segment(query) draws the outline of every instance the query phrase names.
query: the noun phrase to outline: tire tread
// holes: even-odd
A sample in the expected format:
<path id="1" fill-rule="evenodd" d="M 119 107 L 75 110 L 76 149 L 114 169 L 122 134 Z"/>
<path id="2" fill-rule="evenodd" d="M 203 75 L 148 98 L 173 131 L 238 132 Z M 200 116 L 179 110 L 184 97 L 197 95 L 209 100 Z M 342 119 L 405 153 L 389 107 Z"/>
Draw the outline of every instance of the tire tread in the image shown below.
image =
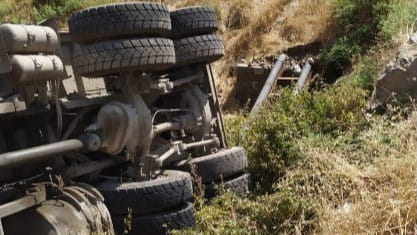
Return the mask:
<path id="1" fill-rule="evenodd" d="M 218 24 L 217 17 L 216 13 L 214 9 L 209 7 L 188 7 L 175 10 L 170 13 L 171 17 L 172 25 L 172 36 L 175 38 L 179 38 L 189 36 L 215 33 L 218 29 Z"/>
<path id="2" fill-rule="evenodd" d="M 213 34 L 203 35 L 185 38 L 174 40 L 175 49 L 176 53 L 176 65 L 187 65 L 201 63 L 210 63 L 215 61 L 219 59 L 224 56 L 225 52 L 224 46 L 220 37 Z"/>
<path id="3" fill-rule="evenodd" d="M 73 59 L 74 63 L 74 69 L 79 75 L 90 77 L 98 77 L 100 76 L 128 71 L 150 71 L 163 70 L 175 64 L 175 50 L 172 40 L 161 38 L 135 38 L 133 39 L 127 39 L 113 40 L 95 43 L 87 45 L 80 45 L 75 48 Z"/>
<path id="4" fill-rule="evenodd" d="M 153 36 L 165 36 L 169 34 L 171 30 L 171 23 L 170 14 L 168 10 L 164 5 L 156 3 L 122 3 L 102 5 L 86 9 L 73 14 L 68 19 L 69 30 L 74 42 L 82 43 L 89 42 L 96 40 L 101 40 L 124 36 L 140 35 Z"/>

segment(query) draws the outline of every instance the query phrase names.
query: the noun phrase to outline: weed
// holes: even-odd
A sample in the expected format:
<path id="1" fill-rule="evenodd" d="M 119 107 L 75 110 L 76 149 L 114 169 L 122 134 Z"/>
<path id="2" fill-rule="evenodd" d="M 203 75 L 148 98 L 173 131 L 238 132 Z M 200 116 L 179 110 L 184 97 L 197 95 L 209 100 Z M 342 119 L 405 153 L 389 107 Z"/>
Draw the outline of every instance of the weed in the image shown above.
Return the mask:
<path id="1" fill-rule="evenodd" d="M 405 0 L 401 1 L 395 0 L 368 1 L 364 0 L 332 0 L 335 14 L 335 19 L 339 27 L 337 32 L 338 38 L 332 46 L 324 50 L 320 56 L 320 62 L 323 68 L 323 75 L 328 82 L 333 82 L 351 68 L 351 67 L 361 55 L 365 55 L 373 46 L 385 47 L 391 44 L 402 34 L 400 31 L 409 28 L 417 15 L 415 8 L 415 0 Z M 368 75 L 364 74 L 364 78 L 368 81 L 361 81 L 365 89 L 369 89 L 370 80 Z M 368 59 L 359 62 L 364 62 L 369 63 Z"/>
<path id="2" fill-rule="evenodd" d="M 231 30 L 244 28 L 245 27 L 249 24 L 250 10 L 252 7 L 252 1 L 246 0 L 234 0 L 231 4 L 229 14 L 228 12 L 226 23 L 226 27 Z"/>

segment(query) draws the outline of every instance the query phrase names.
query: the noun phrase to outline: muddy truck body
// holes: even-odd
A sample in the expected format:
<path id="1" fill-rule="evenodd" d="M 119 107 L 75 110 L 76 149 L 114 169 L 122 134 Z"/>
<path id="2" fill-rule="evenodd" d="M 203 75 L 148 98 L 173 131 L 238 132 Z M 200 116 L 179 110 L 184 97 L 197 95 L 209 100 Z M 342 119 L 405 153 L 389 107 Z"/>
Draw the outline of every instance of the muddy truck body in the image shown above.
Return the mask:
<path id="1" fill-rule="evenodd" d="M 224 56 L 224 48 L 220 39 L 215 33 L 218 27 L 214 10 L 206 7 L 191 7 L 170 11 L 162 4 L 133 2 L 98 6 L 75 13 L 68 20 L 69 32 L 58 32 L 56 20 L 48 20 L 36 25 L 0 24 L 0 31 L 0 234 L 165 234 L 168 230 L 189 227 L 195 224 L 193 204 L 193 183 L 199 181 L 207 198 L 216 195 L 217 184 L 241 194 L 248 193 L 249 175 L 245 173 L 247 162 L 245 152 L 239 147 L 228 148 L 215 87 L 211 63 Z M 192 181 L 191 173 L 198 181 Z"/>

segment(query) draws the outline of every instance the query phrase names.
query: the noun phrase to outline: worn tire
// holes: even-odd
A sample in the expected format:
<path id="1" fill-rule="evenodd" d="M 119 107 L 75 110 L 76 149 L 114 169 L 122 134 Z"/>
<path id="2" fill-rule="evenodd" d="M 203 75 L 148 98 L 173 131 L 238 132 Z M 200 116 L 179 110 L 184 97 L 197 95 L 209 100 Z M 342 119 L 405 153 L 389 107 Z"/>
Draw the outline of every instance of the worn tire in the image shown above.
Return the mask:
<path id="1" fill-rule="evenodd" d="M 229 178 L 224 180 L 224 182 L 221 182 L 210 184 L 205 185 L 205 197 L 210 198 L 214 197 L 218 194 L 218 190 L 224 188 L 222 189 L 228 190 L 237 194 L 241 196 L 245 196 L 249 193 L 250 189 L 250 182 L 251 184 L 250 174 L 245 173 L 236 177 Z"/>
<path id="2" fill-rule="evenodd" d="M 130 209 L 132 214 L 136 215 L 157 212 L 169 209 L 188 201 L 193 197 L 193 193 L 191 177 L 188 173 L 177 171 L 168 170 L 163 173 L 165 175 L 153 180 L 140 182 L 132 182 L 120 183 L 120 178 L 108 179 L 95 186 L 105 198 L 105 203 L 112 215 L 126 215 Z"/>
<path id="3" fill-rule="evenodd" d="M 185 8 L 182 8 L 171 12 L 172 32 L 172 37 L 177 38 L 206 34 L 210 34 L 216 32 L 218 29 L 218 22 L 216 13 L 214 9 L 209 7 L 189 7 Z"/>
<path id="4" fill-rule="evenodd" d="M 135 39 L 127 39 L 113 40 L 95 43 L 88 45 L 80 45 L 75 48 L 73 60 L 74 62 L 74 70 L 80 75 L 88 77 L 99 77 L 104 75 L 115 74 L 122 72 L 139 71 L 144 71 L 142 72 L 163 70 L 175 64 L 175 51 L 173 41 L 169 39 L 159 38 L 137 38 Z"/>
<path id="5" fill-rule="evenodd" d="M 169 230 L 178 229 L 182 229 L 192 227 L 195 225 L 194 209 L 192 203 L 185 203 L 180 207 L 170 211 L 163 212 L 156 214 L 144 216 L 133 216 L 128 222 L 129 218 L 127 217 L 113 217 L 113 223 L 115 228 L 116 234 L 130 234 L 134 235 L 145 234 L 167 234 Z M 126 226 L 126 222 L 131 225 L 129 226 Z M 130 230 L 125 228 L 130 227 Z"/>
<path id="6" fill-rule="evenodd" d="M 121 3 L 104 5 L 86 9 L 73 14 L 69 17 L 68 24 L 70 33 L 74 42 L 84 43 L 99 40 L 106 40 L 112 38 L 117 38 L 129 36 L 164 36 L 168 35 L 171 29 L 171 25 L 170 14 L 168 10 L 164 5 L 156 3 L 150 3 L 139 2 L 135 3 Z"/>
<path id="7" fill-rule="evenodd" d="M 179 66 L 202 63 L 210 63 L 215 61 L 219 59 L 224 56 L 225 52 L 224 46 L 220 37 L 213 34 L 208 34 L 210 35 L 205 35 L 190 37 L 174 40 L 175 49 L 176 53 L 176 64 Z"/>
<path id="8" fill-rule="evenodd" d="M 195 167 L 195 172 L 197 176 L 201 177 L 202 183 L 218 182 L 231 176 L 244 172 L 247 167 L 247 157 L 245 152 L 243 148 L 237 147 L 229 149 L 220 151 L 216 153 L 196 158 L 190 160 L 182 161 L 175 165 L 173 168 L 192 173 L 193 164 Z"/>

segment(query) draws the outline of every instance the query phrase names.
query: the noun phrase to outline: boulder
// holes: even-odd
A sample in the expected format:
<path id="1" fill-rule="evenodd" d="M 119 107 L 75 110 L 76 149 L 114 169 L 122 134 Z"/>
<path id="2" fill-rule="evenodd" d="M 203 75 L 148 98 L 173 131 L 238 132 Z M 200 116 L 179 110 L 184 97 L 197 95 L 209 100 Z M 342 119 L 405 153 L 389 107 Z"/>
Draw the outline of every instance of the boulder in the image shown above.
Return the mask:
<path id="1" fill-rule="evenodd" d="M 413 99 L 417 99 L 417 32 L 410 37 L 410 38 L 400 49 L 395 59 L 388 64 L 376 82 L 375 86 L 369 106 L 373 109 L 385 104 L 395 95 L 403 95 L 411 97 Z"/>

